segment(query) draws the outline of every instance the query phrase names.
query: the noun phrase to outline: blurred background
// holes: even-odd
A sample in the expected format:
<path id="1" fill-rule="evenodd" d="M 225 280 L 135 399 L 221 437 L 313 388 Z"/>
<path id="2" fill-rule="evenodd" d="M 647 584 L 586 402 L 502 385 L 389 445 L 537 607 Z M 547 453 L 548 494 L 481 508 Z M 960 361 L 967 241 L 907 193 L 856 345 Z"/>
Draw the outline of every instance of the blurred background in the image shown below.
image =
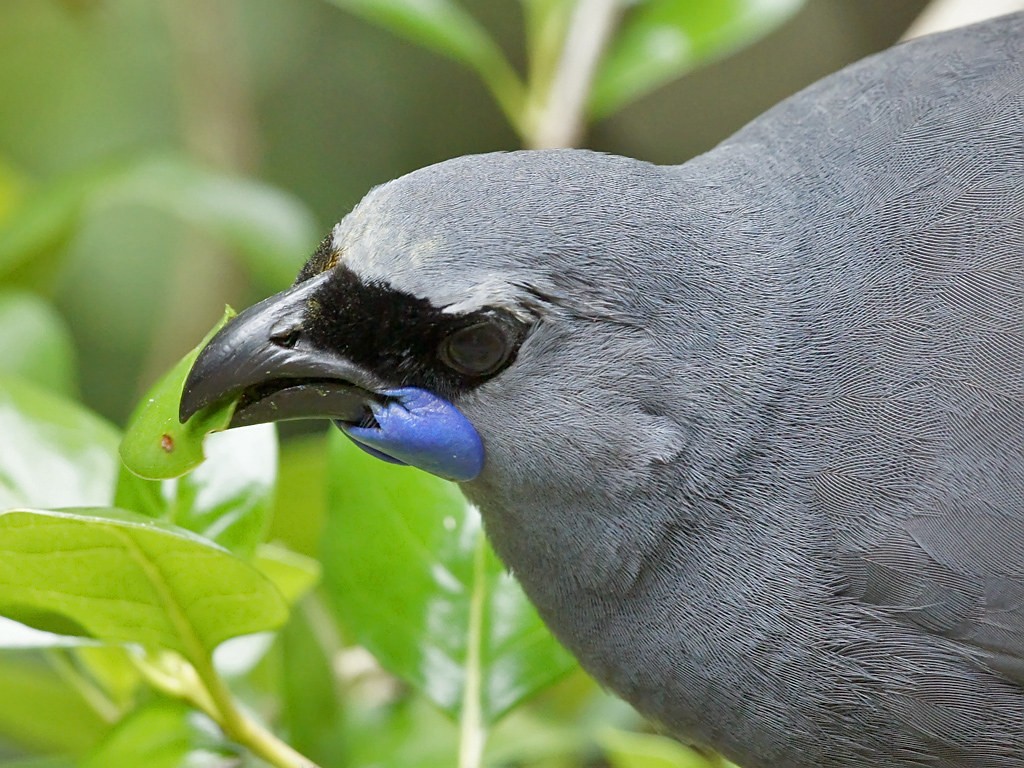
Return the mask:
<path id="1" fill-rule="evenodd" d="M 524 139 L 477 74 L 446 45 L 481 51 L 474 29 L 484 29 L 519 73 L 538 67 L 538 29 L 523 21 L 568 0 L 432 0 L 4 0 L 0 5 L 0 375 L 11 372 L 84 404 L 121 428 L 151 383 L 200 340 L 229 304 L 239 309 L 286 286 L 327 230 L 375 184 L 457 155 L 520 148 Z M 466 745 L 466 720 L 444 679 L 423 680 L 420 625 L 400 626 L 410 643 L 388 658 L 374 648 L 388 675 L 359 644 L 368 634 L 346 600 L 362 588 L 373 602 L 380 584 L 353 586 L 349 561 L 377 576 L 404 566 L 389 532 L 367 534 L 358 524 L 396 510 L 409 521 L 434 493 L 442 515 L 465 513 L 458 495 L 407 472 L 404 481 L 331 446 L 329 460 L 320 429 L 288 425 L 280 455 L 274 519 L 259 511 L 242 558 L 266 538 L 310 559 L 309 593 L 277 638 L 217 662 L 244 704 L 322 766 L 429 768 L 455 764 L 557 768 L 684 768 L 717 765 L 656 737 L 627 706 L 601 693 L 553 644 L 534 657 L 554 665 L 490 715 L 487 747 Z M 628 75 L 630 59 L 664 54 L 658 12 L 692 23 L 692 54 L 646 70 L 658 76 L 620 81 L 578 143 L 595 149 L 673 165 L 705 151 L 772 105 L 823 76 L 897 41 L 927 4 L 922 0 L 650 0 L 627 5 L 626 21 L 655 9 L 631 30 L 615 66 Z M 156 696 L 139 681 L 139 664 L 83 648 L 12 651 L 0 629 L 0 763 L 4 767 L 266 765 L 221 739 L 214 726 L 149 679 Z M 525 606 L 496 561 L 487 563 L 496 603 Z M 346 497 L 345 471 L 371 488 L 396 483 L 393 498 Z M 0 492 L 5 488 L 4 461 L 17 460 L 17 437 L 0 432 Z M 418 27 L 401 9 L 442 14 L 438 28 Z M 50 428 L 40 405 L 25 417 L 41 434 Z M 522 612 L 508 623 L 540 633 L 536 618 Z M 102 432 L 111 472 L 117 437 Z M 381 551 L 356 551 L 373 535 L 386 545 Z M 461 659 L 464 622 L 451 631 Z M 274 493 L 272 479 L 259 491 L 265 507 Z M 478 26 L 447 10 L 460 6 Z M 747 13 L 740 30 L 721 32 Z M 385 640 L 392 627 L 369 627 Z M 272 436 L 264 458 L 278 456 Z M 334 478 L 333 502 L 323 489 Z M 312 590 L 322 564 L 324 584 Z"/>

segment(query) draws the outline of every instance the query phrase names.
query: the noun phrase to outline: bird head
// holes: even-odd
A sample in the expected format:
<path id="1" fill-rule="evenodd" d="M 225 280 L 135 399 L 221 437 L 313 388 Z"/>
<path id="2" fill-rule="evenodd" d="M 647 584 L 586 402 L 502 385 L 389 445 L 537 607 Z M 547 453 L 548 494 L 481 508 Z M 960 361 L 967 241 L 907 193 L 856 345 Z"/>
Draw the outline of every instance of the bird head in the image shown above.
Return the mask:
<path id="1" fill-rule="evenodd" d="M 701 420 L 699 400 L 712 397 L 706 380 L 691 378 L 689 397 L 666 397 L 666 379 L 685 383 L 687 347 L 729 346 L 710 311 L 715 296 L 679 277 L 681 251 L 705 230 L 680 227 L 681 202 L 674 178 L 657 166 L 621 157 L 569 150 L 499 153 L 454 159 L 413 173 L 372 190 L 331 232 L 300 272 L 294 286 L 244 311 L 215 336 L 197 359 L 185 385 L 179 413 L 182 420 L 213 402 L 238 399 L 232 426 L 296 418 L 329 418 L 363 448 L 385 460 L 414 465 L 445 478 L 517 492 L 527 485 L 593 491 L 605 476 L 621 489 L 649 464 L 677 455 L 689 440 L 684 425 Z M 672 331 L 681 302 L 690 304 L 690 333 Z"/>

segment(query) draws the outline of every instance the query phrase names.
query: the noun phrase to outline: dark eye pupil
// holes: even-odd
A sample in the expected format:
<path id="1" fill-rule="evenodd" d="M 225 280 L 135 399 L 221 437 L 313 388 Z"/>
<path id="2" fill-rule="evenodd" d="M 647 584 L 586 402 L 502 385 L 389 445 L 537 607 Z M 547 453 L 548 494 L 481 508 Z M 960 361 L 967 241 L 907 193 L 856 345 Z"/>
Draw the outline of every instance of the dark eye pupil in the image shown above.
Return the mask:
<path id="1" fill-rule="evenodd" d="M 506 359 L 509 351 L 508 339 L 501 329 L 491 323 L 483 322 L 454 332 L 441 345 L 441 357 L 446 364 L 463 373 L 473 375 L 485 375 L 498 369 Z"/>

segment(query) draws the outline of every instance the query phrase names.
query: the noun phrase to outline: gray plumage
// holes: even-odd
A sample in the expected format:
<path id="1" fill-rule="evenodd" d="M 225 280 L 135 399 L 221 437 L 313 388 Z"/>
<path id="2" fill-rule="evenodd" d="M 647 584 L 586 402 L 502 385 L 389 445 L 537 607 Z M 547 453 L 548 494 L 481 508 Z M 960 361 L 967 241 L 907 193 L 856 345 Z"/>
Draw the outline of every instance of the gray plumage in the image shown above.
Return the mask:
<path id="1" fill-rule="evenodd" d="M 456 313 L 489 306 L 537 319 L 511 367 L 453 400 L 485 440 L 486 466 L 463 490 L 480 507 L 491 541 L 554 632 L 596 678 L 683 740 L 715 748 L 746 768 L 1024 768 L 1024 14 L 900 45 L 825 79 L 776 107 L 712 151 L 681 166 L 667 167 L 582 151 L 520 152 L 461 158 L 419 171 L 376 189 L 340 224 L 306 275 L 342 264 L 368 284 L 380 283 Z"/>
<path id="2" fill-rule="evenodd" d="M 596 677 L 680 737 L 718 749 L 747 768 L 874 765 L 985 768 L 1024 767 L 1024 63 L 1024 16 L 1017 15 L 899 46 L 829 77 L 776 107 L 714 150 L 677 168 L 576 151 L 502 154 L 456 159 L 376 189 L 334 232 L 335 244 L 353 270 L 446 306 L 533 303 L 545 316 L 509 370 L 456 403 L 484 435 L 489 460 L 483 476 L 463 489 L 482 509 L 488 534 L 552 629 Z"/>

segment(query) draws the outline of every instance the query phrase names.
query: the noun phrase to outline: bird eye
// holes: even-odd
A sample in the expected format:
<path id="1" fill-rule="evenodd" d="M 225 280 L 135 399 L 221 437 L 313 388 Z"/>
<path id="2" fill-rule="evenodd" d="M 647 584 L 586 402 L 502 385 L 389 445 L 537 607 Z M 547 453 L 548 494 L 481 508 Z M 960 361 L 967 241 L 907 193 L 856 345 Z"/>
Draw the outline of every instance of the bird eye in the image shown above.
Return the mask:
<path id="1" fill-rule="evenodd" d="M 482 376 L 495 372 L 505 363 L 512 351 L 512 342 L 504 328 L 493 322 L 485 321 L 457 330 L 443 340 L 439 349 L 439 356 L 446 365 L 463 374 L 477 376 Z"/>

